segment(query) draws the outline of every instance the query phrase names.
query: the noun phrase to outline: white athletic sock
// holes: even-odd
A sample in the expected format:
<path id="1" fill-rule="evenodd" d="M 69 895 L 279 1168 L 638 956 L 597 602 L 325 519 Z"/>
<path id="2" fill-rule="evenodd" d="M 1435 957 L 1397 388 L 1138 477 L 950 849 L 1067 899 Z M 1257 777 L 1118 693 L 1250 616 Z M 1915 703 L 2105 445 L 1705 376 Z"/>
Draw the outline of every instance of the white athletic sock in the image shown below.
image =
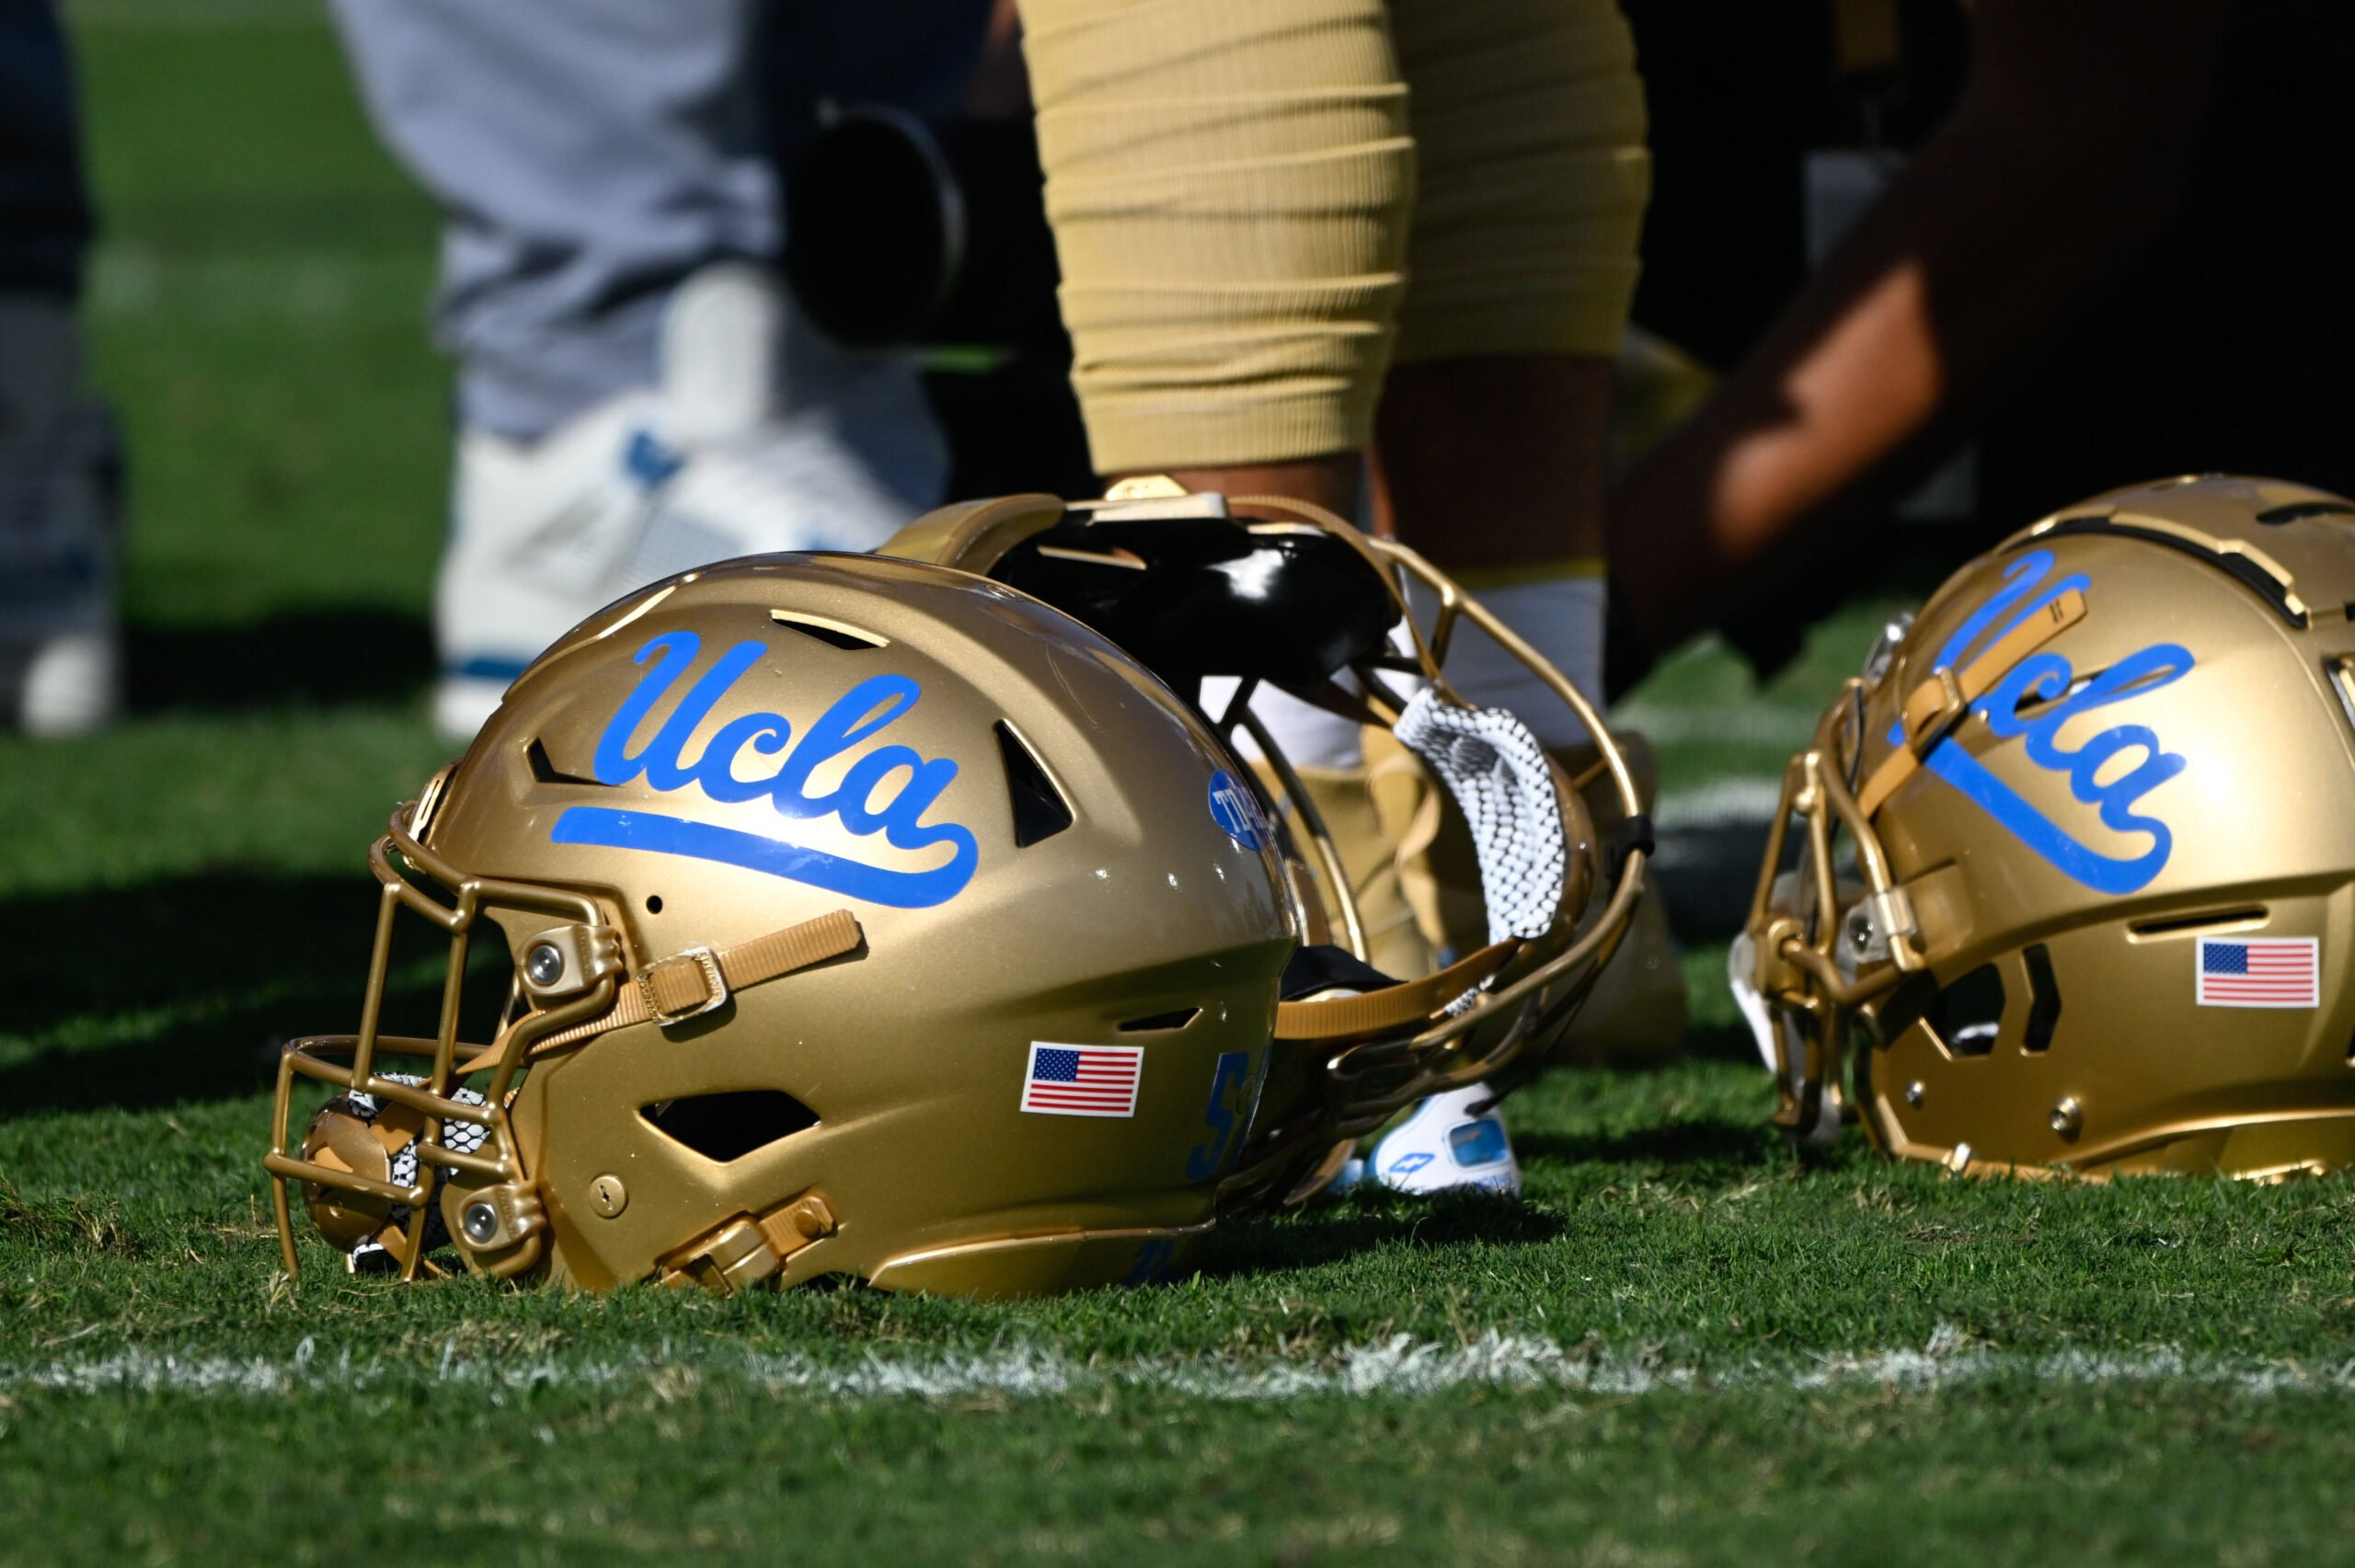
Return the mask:
<path id="1" fill-rule="evenodd" d="M 1263 684 L 1253 693 L 1252 708 L 1293 766 L 1348 771 L 1361 766 L 1364 759 L 1360 724 L 1302 701 L 1275 687 Z M 1234 677 L 1206 677 L 1201 683 L 1201 708 L 1213 721 L 1223 715 L 1239 683 Z M 1246 761 L 1259 757 L 1259 750 L 1247 734 L 1238 730 L 1234 740 L 1237 751 Z"/>
<path id="2" fill-rule="evenodd" d="M 1603 578 L 1581 574 L 1470 590 L 1479 602 L 1564 673 L 1589 701 L 1600 703 L 1606 595 Z M 1460 623 L 1444 669 L 1449 681 L 1465 698 L 1481 706 L 1500 707 L 1516 715 L 1547 748 L 1559 749 L 1588 742 L 1588 730 L 1544 681 L 1469 623 Z"/>

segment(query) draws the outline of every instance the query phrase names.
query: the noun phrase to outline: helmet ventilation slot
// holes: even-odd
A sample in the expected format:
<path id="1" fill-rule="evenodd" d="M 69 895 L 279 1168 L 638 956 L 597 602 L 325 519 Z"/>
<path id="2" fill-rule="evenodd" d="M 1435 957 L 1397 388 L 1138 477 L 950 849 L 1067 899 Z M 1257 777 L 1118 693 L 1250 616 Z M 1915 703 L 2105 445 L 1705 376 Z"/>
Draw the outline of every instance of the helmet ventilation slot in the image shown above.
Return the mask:
<path id="1" fill-rule="evenodd" d="M 2292 582 L 2281 572 L 2242 550 L 2226 548 L 2224 543 L 2187 528 L 2142 526 L 2105 516 L 2084 516 L 2062 519 L 2016 542 L 2013 548 L 2067 536 L 2097 535 L 2135 539 L 2189 555 L 2211 565 L 2257 594 L 2292 627 L 2303 629 L 2311 624 L 2306 605 L 2296 595 Z"/>
<path id="2" fill-rule="evenodd" d="M 1039 759 L 1010 722 L 999 720 L 994 727 L 1002 755 L 1012 808 L 1014 837 L 1017 848 L 1025 848 L 1071 828 L 1074 818 L 1072 809 Z"/>
<path id="3" fill-rule="evenodd" d="M 2033 696 L 2019 702 L 2014 710 L 2016 716 L 2026 720 L 2046 709 L 2077 696 L 2104 674 L 2107 670 L 2094 670 L 2079 676 L 2069 683 L 2062 692 L 2051 696 Z M 2146 690 L 2164 684 L 2175 678 L 2175 673 L 2165 668 L 2154 668 L 2108 694 L 2106 701 L 2118 701 L 2136 695 Z"/>
<path id="4" fill-rule="evenodd" d="M 1186 1026 L 1201 1013 L 1200 1007 L 1189 1007 L 1126 1021 L 1117 1025 L 1120 1033 L 1134 1033 L 1178 1030 Z"/>
<path id="5" fill-rule="evenodd" d="M 749 1090 L 681 1098 L 642 1106 L 638 1114 L 649 1126 L 700 1155 L 720 1163 L 734 1161 L 818 1125 L 818 1115 L 791 1095 L 774 1090 Z"/>
<path id="6" fill-rule="evenodd" d="M 2070 682 L 2062 692 L 2052 696 L 2029 696 L 2016 704 L 2014 712 L 2016 716 L 2024 719 L 2030 717 L 2043 710 L 2074 696 L 2089 686 L 2099 671 L 2096 671 L 2079 677 Z"/>
<path id="7" fill-rule="evenodd" d="M 2257 513 L 2256 520 L 2261 526 L 2275 527 L 2316 517 L 2355 515 L 2355 507 L 2341 502 L 2306 501 L 2282 505 Z"/>
<path id="8" fill-rule="evenodd" d="M 598 780 L 568 773 L 557 767 L 551 759 L 542 739 L 535 738 L 526 746 L 526 761 L 533 779 L 542 784 L 603 787 Z"/>
<path id="9" fill-rule="evenodd" d="M 2062 1005 L 2047 947 L 2040 943 L 2028 946 L 2023 953 L 2031 1001 L 2021 1048 L 2028 1052 L 2042 1052 L 2051 1046 Z"/>
<path id="10" fill-rule="evenodd" d="M 769 612 L 772 622 L 840 649 L 856 651 L 889 647 L 888 638 L 836 620 L 773 607 Z"/>
<path id="11" fill-rule="evenodd" d="M 2326 661 L 2333 690 L 2338 698 L 2351 726 L 2355 726 L 2355 657 L 2342 655 Z M 2355 604 L 2349 604 L 2349 618 L 2355 618 Z"/>
<path id="12" fill-rule="evenodd" d="M 1975 1058 L 1989 1055 L 2000 1032 L 2005 1000 L 2002 979 L 1993 965 L 1983 965 L 1963 976 L 1939 992 L 1925 1011 L 1924 1018 L 1950 1057 Z"/>
<path id="13" fill-rule="evenodd" d="M 2264 906 L 2247 906 L 2221 910 L 2203 911 L 2131 923 L 2128 929 L 2129 941 L 2135 943 L 2254 928 L 2264 925 L 2269 914 Z"/>

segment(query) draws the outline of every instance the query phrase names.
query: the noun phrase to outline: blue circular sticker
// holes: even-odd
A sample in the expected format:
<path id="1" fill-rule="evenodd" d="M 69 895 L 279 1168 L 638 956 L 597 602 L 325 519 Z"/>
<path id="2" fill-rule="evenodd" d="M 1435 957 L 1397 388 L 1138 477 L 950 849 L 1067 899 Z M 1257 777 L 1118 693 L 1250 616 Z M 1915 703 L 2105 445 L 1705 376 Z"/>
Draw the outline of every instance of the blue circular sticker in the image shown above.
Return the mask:
<path id="1" fill-rule="evenodd" d="M 1268 840 L 1268 825 L 1253 793 L 1223 769 L 1214 772 L 1209 783 L 1209 810 L 1214 821 L 1239 844 L 1254 850 L 1260 848 Z"/>

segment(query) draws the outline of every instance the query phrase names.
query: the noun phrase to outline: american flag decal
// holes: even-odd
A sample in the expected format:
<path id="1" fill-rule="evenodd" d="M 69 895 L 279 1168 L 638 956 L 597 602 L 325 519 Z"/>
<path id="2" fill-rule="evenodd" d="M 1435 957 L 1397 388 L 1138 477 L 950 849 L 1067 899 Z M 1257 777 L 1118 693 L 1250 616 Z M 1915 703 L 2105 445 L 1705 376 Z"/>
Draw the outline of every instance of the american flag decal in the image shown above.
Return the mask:
<path id="1" fill-rule="evenodd" d="M 2319 1006 L 2318 938 L 2198 939 L 2196 1003 L 2205 1006 L 2269 1008 L 2315 1008 Z"/>
<path id="2" fill-rule="evenodd" d="M 1135 1115 L 1143 1053 L 1143 1047 L 1032 1043 L 1020 1106 L 1021 1111 L 1043 1114 L 1127 1118 Z"/>

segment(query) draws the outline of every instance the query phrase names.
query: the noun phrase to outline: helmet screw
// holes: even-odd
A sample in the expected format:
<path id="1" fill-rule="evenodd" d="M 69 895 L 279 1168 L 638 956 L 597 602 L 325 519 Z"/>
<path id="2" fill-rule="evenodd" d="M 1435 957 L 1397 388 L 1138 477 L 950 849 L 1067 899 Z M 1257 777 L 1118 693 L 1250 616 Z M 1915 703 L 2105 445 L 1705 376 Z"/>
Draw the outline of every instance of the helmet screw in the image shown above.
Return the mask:
<path id="1" fill-rule="evenodd" d="M 565 962 L 563 953 L 553 944 L 542 943 L 532 948 L 526 957 L 525 971 L 527 979 L 535 985 L 545 987 L 553 984 L 562 978 L 565 971 Z"/>
<path id="2" fill-rule="evenodd" d="M 618 1176 L 608 1173 L 596 1177 L 591 1185 L 591 1196 L 593 1207 L 600 1216 L 610 1219 L 619 1216 L 628 1205 L 628 1195 L 625 1185 Z"/>
<path id="3" fill-rule="evenodd" d="M 477 1244 L 487 1244 L 496 1238 L 500 1230 L 500 1220 L 496 1209 L 487 1202 L 476 1202 L 465 1208 L 462 1219 L 462 1227 L 468 1240 Z"/>
<path id="4" fill-rule="evenodd" d="M 1925 1085 L 1919 1080 L 1908 1084 L 1903 1094 L 1904 1100 L 1909 1106 L 1919 1108 L 1924 1103 L 1925 1096 Z"/>
<path id="5" fill-rule="evenodd" d="M 2073 1095 L 2062 1099 L 2052 1107 L 2048 1119 L 2052 1131 L 2063 1139 L 2073 1140 L 2079 1135 L 2083 1124 L 2082 1106 Z"/>
<path id="6" fill-rule="evenodd" d="M 1874 934 L 1874 929 L 1871 918 L 1867 911 L 1860 908 L 1851 912 L 1847 925 L 1847 937 L 1852 947 L 1861 954 L 1870 946 Z"/>

